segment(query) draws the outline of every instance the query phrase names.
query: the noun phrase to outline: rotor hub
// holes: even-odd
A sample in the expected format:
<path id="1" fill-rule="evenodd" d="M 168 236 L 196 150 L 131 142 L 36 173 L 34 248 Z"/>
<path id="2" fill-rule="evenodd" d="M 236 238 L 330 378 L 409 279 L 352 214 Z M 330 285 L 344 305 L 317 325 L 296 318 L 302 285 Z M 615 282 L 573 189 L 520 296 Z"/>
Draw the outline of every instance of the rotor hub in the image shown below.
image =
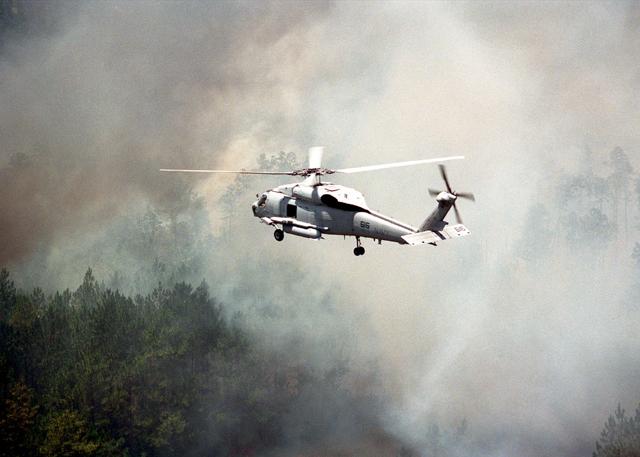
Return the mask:
<path id="1" fill-rule="evenodd" d="M 320 167 L 321 168 L 303 168 L 292 171 L 290 174 L 294 176 L 302 176 L 306 177 L 313 174 L 317 175 L 334 174 L 336 170 Z"/>
<path id="2" fill-rule="evenodd" d="M 457 196 L 455 193 L 451 193 L 444 191 L 441 192 L 441 193 L 437 195 L 436 200 L 436 201 L 441 202 L 454 202 L 457 200 Z"/>

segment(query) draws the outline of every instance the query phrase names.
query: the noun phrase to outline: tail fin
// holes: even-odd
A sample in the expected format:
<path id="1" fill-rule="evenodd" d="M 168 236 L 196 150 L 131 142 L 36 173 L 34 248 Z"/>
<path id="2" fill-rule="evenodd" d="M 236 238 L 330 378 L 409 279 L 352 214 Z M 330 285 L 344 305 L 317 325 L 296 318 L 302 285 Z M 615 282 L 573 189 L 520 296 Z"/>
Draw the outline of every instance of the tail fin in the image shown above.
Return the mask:
<path id="1" fill-rule="evenodd" d="M 419 231 L 422 232 L 427 230 L 436 231 L 441 231 L 448 223 L 444 219 L 452 207 L 455 201 L 455 196 L 442 191 L 436 198 L 438 205 L 435 209 L 422 223 L 419 227 Z"/>
<path id="2" fill-rule="evenodd" d="M 451 187 L 444 165 L 440 164 L 439 167 L 440 173 L 445 185 L 446 191 L 440 190 L 429 189 L 429 194 L 437 198 L 438 206 L 419 227 L 420 231 L 431 230 L 440 231 L 448 224 L 444 220 L 444 218 L 452 207 L 454 210 L 455 216 L 458 224 L 462 223 L 461 217 L 456 205 L 456 201 L 459 197 L 475 201 L 474 194 L 467 192 L 455 192 Z"/>

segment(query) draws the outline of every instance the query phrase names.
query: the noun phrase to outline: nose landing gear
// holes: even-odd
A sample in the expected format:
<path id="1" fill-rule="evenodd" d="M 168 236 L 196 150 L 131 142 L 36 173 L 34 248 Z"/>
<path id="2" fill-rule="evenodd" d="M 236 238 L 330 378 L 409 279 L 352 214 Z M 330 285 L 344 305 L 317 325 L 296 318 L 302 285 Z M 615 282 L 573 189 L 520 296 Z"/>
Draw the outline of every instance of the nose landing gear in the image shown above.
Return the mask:
<path id="1" fill-rule="evenodd" d="M 279 229 L 276 229 L 274 232 L 274 238 L 278 241 L 282 241 L 284 238 L 284 234 L 283 230 Z"/>
<path id="2" fill-rule="evenodd" d="M 365 251 L 364 247 L 361 246 L 360 237 L 356 236 L 356 240 L 357 244 L 356 249 L 355 247 L 353 251 L 355 256 L 359 256 L 364 255 Z"/>

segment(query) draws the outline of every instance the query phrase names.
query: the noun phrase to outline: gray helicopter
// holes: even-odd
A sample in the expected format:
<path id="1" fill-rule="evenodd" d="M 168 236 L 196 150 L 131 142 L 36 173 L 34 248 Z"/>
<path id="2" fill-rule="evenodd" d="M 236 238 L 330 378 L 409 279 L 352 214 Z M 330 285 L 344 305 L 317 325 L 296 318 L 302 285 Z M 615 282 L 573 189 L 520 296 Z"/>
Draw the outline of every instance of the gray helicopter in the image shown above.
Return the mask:
<path id="1" fill-rule="evenodd" d="M 233 170 L 209 170 L 161 169 L 162 172 L 197 173 L 228 173 L 250 175 L 275 175 L 300 176 L 306 178 L 301 182 L 282 185 L 255 196 L 259 199 L 252 204 L 253 214 L 262 222 L 275 228 L 274 237 L 277 241 L 283 241 L 285 233 L 312 239 L 321 239 L 325 235 L 355 236 L 356 246 L 353 251 L 356 256 L 364 255 L 365 251 L 360 238 L 372 238 L 381 244 L 383 240 L 408 245 L 430 244 L 435 246 L 440 241 L 469 235 L 469 231 L 462 223 L 456 204 L 457 197 L 476 201 L 472 193 L 452 191 L 444 165 L 438 164 L 446 191 L 429 189 L 430 196 L 434 196 L 438 206 L 417 228 L 370 209 L 360 191 L 344 186 L 322 181 L 322 175 L 354 173 L 463 159 L 459 156 L 399 162 L 353 168 L 331 169 L 321 167 L 323 147 L 314 147 L 309 150 L 308 168 L 280 172 Z M 458 223 L 450 226 L 444 219 L 452 207 Z"/>

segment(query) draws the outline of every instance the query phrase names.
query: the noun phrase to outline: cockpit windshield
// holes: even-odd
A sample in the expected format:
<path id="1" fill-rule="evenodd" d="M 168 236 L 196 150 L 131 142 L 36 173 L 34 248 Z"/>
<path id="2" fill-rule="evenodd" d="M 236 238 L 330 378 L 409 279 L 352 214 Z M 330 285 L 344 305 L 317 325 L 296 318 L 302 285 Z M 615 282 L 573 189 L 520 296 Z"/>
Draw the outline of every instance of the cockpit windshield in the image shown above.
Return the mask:
<path id="1" fill-rule="evenodd" d="M 264 207 L 266 203 L 267 198 L 267 194 L 262 194 L 262 195 L 258 201 L 258 206 L 260 207 Z"/>

